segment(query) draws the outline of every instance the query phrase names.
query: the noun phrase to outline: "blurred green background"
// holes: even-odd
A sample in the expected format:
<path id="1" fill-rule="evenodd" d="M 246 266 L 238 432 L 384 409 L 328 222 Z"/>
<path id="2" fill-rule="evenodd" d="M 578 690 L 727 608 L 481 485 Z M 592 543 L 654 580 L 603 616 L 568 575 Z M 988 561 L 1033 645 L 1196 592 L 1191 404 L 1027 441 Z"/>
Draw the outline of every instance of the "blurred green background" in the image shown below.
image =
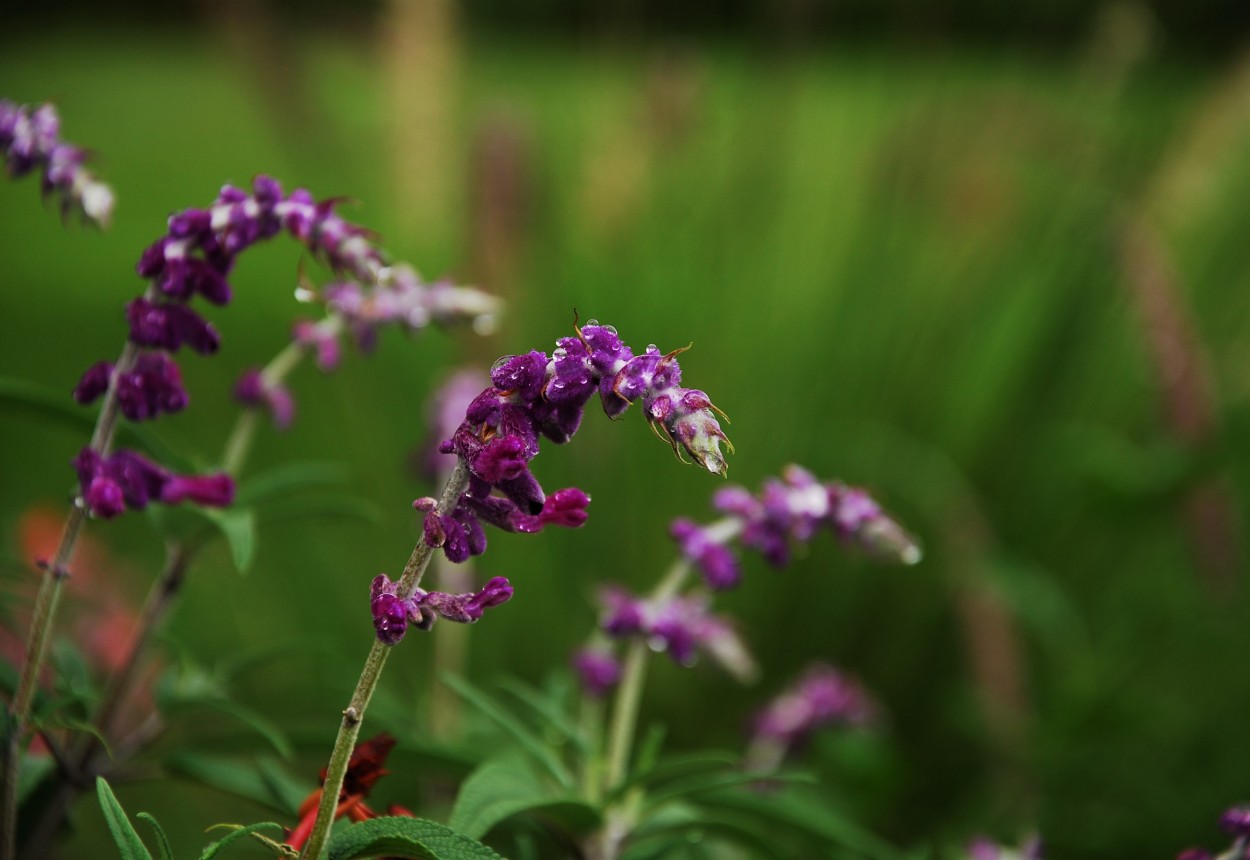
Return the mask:
<path id="1" fill-rule="evenodd" d="M 1214 844 L 1218 812 L 1250 794 L 1244 502 L 1250 478 L 1250 61 L 1239 53 L 1246 14 L 1241 4 L 1025 4 L 1011 17 L 987 4 L 712 4 L 685 15 L 648 4 L 545 3 L 522 15 L 505 4 L 396 1 L 363 5 L 231 3 L 131 8 L 127 14 L 19 3 L 0 41 L 0 95 L 22 102 L 56 101 L 68 139 L 90 147 L 120 200 L 111 230 L 64 229 L 32 179 L 0 185 L 0 367 L 68 394 L 85 366 L 116 354 L 124 336 L 123 304 L 142 289 L 133 264 L 173 210 L 209 203 L 223 182 L 245 183 L 260 171 L 324 197 L 349 196 L 344 215 L 377 230 L 393 257 L 500 292 L 510 305 L 497 335 L 394 335 L 329 378 L 307 367 L 293 380 L 300 416 L 288 434 L 262 433 L 252 465 L 327 458 L 347 464 L 350 491 L 378 506 L 376 521 L 321 519 L 267 527 L 253 572 L 241 579 L 220 547 L 198 563 L 167 636 L 207 664 L 260 647 L 289 649 L 245 678 L 238 697 L 291 733 L 311 786 L 371 638 L 364 591 L 376 572 L 398 573 L 419 530 L 410 499 L 435 491 L 410 466 L 425 435 L 425 398 L 452 366 L 553 344 L 580 316 L 614 324 L 633 347 L 695 345 L 682 359 L 687 383 L 705 389 L 732 418 L 730 479 L 753 487 L 789 462 L 869 487 L 924 540 L 928 557 L 915 569 L 874 568 L 824 539 L 781 574 L 752 559 L 744 587 L 725 598 L 766 669 L 760 685 L 744 690 L 711 668 L 656 667 L 646 697 L 647 718 L 668 724 L 670 746 L 737 746 L 750 711 L 812 659 L 829 660 L 859 675 L 881 700 L 888 721 L 871 739 L 821 738 L 807 755 L 846 808 L 901 845 L 955 845 L 977 831 L 1008 840 L 1037 827 L 1052 857 L 1169 856 L 1191 844 Z M 632 412 L 615 426 L 592 411 L 574 444 L 546 448 L 535 469 L 547 488 L 578 484 L 595 498 L 586 528 L 527 537 L 494 534 L 478 576 L 507 575 L 518 587 L 514 602 L 471 631 L 470 677 L 542 680 L 591 629 L 595 586 L 612 579 L 647 588 L 673 557 L 666 524 L 676 516 L 707 518 L 716 478 L 678 464 Z M 182 361 L 193 407 L 153 426 L 179 449 L 212 460 L 235 416 L 228 392 L 241 369 L 268 360 L 289 338 L 298 269 L 326 278 L 291 242 L 250 250 L 236 271 L 234 305 L 211 313 L 225 344 L 217 358 Z M 83 434 L 16 410 L 0 419 L 0 528 L 9 557 L 20 560 L 32 510 L 64 506 Z M 188 785 L 141 782 L 118 789 L 123 802 L 177 826 L 174 848 L 191 852 L 207 824 L 262 815 Z M 377 720 L 419 747 L 430 650 L 411 636 L 383 681 Z M 133 516 L 88 532 L 121 562 L 106 577 L 126 600 L 138 602 L 162 557 L 147 519 Z M 378 792 L 415 808 L 416 763 Z M 96 606 L 71 585 L 71 619 Z M 253 740 L 238 732 L 219 741 L 245 751 Z M 89 831 L 99 816 L 90 797 L 80 811 Z"/>

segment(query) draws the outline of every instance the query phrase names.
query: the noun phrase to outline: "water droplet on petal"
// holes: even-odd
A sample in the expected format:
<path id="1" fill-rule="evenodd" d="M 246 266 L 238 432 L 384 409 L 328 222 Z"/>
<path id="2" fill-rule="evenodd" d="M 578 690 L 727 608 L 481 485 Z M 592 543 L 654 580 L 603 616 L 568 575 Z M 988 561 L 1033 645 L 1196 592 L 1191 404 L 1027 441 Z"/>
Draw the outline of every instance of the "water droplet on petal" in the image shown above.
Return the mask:
<path id="1" fill-rule="evenodd" d="M 586 326 L 599 326 L 598 320 L 593 318 L 587 321 Z"/>

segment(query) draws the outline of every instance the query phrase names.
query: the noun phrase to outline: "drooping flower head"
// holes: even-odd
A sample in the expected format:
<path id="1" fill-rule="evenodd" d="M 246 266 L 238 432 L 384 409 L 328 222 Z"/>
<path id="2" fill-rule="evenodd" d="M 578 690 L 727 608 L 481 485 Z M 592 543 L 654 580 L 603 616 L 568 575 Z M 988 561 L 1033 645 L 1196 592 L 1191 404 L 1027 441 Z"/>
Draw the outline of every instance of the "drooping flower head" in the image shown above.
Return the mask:
<path id="1" fill-rule="evenodd" d="M 89 157 L 86 150 L 65 142 L 60 137 L 60 119 L 53 105 L 46 104 L 34 109 L 0 98 L 0 154 L 8 174 L 16 179 L 36 169 L 41 170 L 41 188 L 44 195 L 58 197 L 63 215 L 75 210 L 86 220 L 102 227 L 108 224 L 114 205 L 114 194 L 108 185 L 98 180 L 83 166 Z"/>
<path id="2" fill-rule="evenodd" d="M 502 604 L 511 599 L 514 589 L 505 577 L 493 577 L 478 591 L 461 594 L 453 594 L 416 588 L 410 597 L 399 597 L 399 582 L 393 582 L 384 574 L 379 574 L 371 583 L 371 610 L 377 638 L 384 644 L 393 645 L 401 641 L 410 624 L 422 630 L 429 630 L 439 617 L 458 623 L 473 623 L 480 620 L 485 610 Z"/>
<path id="3" fill-rule="evenodd" d="M 766 706 L 755 719 L 753 729 L 754 738 L 767 740 L 791 747 L 802 742 L 818 729 L 830 725 L 863 725 L 872 720 L 876 707 L 861 684 L 828 664 L 818 664 L 808 668 L 794 684 Z"/>
<path id="4" fill-rule="evenodd" d="M 561 338 L 550 356 L 540 351 L 504 357 L 491 369 L 491 385 L 473 399 L 454 433 L 440 447 L 441 452 L 459 455 L 471 473 L 470 482 L 452 517 L 472 516 L 508 531 L 536 532 L 546 525 L 578 526 L 585 521 L 589 496 L 573 487 L 547 495 L 528 465 L 539 452 L 542 437 L 560 445 L 570 440 L 580 425 L 586 403 L 597 394 L 607 415 L 616 419 L 634 402 L 640 402 L 646 419 L 656 433 L 669 442 L 680 459 L 688 455 L 707 470 L 723 476 L 727 468 L 719 445 L 728 441 L 717 420 L 710 399 L 701 391 L 681 387 L 681 370 L 675 358 L 681 350 L 663 355 L 654 345 L 636 357 L 613 328 L 592 322 L 577 330 L 576 336 Z M 440 529 L 427 527 L 427 538 L 436 539 Z"/>
<path id="5" fill-rule="evenodd" d="M 154 502 L 175 504 L 185 501 L 212 507 L 226 507 L 233 501 L 235 486 L 229 475 L 185 476 L 175 474 L 134 452 L 121 449 L 104 458 L 88 446 L 75 457 L 74 465 L 78 473 L 82 503 L 95 515 L 106 519 L 114 517 L 126 510 L 139 510 Z"/>

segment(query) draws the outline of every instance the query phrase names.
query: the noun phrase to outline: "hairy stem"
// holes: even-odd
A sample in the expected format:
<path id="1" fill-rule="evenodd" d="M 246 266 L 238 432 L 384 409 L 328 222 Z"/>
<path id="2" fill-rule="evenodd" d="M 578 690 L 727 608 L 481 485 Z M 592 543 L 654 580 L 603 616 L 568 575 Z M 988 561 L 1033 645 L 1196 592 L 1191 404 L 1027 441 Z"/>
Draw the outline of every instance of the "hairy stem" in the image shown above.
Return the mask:
<path id="1" fill-rule="evenodd" d="M 86 510 L 80 500 L 72 506 L 54 558 L 45 570 L 33 607 L 30 631 L 26 643 L 25 658 L 15 693 L 7 711 L 4 738 L 3 775 L 0 791 L 0 860 L 10 860 L 16 855 L 17 789 L 21 753 L 28 727 L 30 712 L 47 648 L 49 635 L 53 626 L 64 580 L 69 576 L 69 564 L 86 518 Z M 103 456 L 110 451 L 116 427 L 119 409 L 115 385 L 110 383 L 93 431 L 90 447 Z M 139 354 L 139 347 L 128 341 L 119 356 L 114 377 L 132 369 Z"/>
<path id="2" fill-rule="evenodd" d="M 318 860 L 325 849 L 347 769 L 367 706 L 377 685 L 391 647 L 375 639 L 347 708 L 343 712 L 339 730 L 327 767 L 323 790 L 312 832 L 301 856 L 307 860 Z M 401 598 L 410 597 L 418 586 L 435 550 L 422 539 L 417 542 L 398 582 L 397 595 Z M 436 509 L 438 514 L 448 514 L 468 486 L 469 471 L 464 461 L 460 460 L 445 486 Z"/>

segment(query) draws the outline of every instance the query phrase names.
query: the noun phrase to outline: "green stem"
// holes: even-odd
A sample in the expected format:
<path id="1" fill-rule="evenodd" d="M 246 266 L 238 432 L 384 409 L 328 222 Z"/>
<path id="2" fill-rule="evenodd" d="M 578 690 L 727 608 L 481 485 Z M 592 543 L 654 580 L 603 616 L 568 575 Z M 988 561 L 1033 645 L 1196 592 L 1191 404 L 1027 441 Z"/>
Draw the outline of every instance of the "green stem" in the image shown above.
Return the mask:
<path id="1" fill-rule="evenodd" d="M 16 853 L 17 787 L 22 747 L 28 728 L 30 712 L 60 599 L 63 582 L 69 575 L 69 564 L 86 518 L 85 504 L 79 499 L 71 509 L 56 554 L 44 574 L 32 608 L 31 626 L 26 645 L 25 659 L 16 691 L 8 709 L 5 726 L 3 774 L 0 789 L 0 860 L 12 860 Z M 90 447 L 102 456 L 107 455 L 113 442 L 119 411 L 115 385 L 110 383 L 93 431 Z M 133 368 L 139 353 L 138 347 L 128 340 L 116 363 L 114 377 Z"/>
<path id="2" fill-rule="evenodd" d="M 367 706 L 377 685 L 391 647 L 375 639 L 347 708 L 343 712 L 339 730 L 326 771 L 322 794 L 312 832 L 301 856 L 305 860 L 318 860 L 325 849 L 347 769 Z M 415 592 L 435 550 L 422 539 L 416 544 L 397 584 L 397 597 L 408 598 Z M 469 471 L 464 461 L 460 460 L 451 475 L 436 508 L 438 514 L 448 514 L 468 486 Z"/>
<path id="3" fill-rule="evenodd" d="M 241 412 L 224 446 L 220 465 L 223 470 L 235 476 L 241 473 L 252 444 L 258 424 L 258 409 L 248 408 Z M 290 373 L 295 369 L 306 354 L 305 348 L 299 344 L 292 342 L 276 355 L 261 371 L 262 384 L 266 386 L 275 386 L 281 384 Z"/>

